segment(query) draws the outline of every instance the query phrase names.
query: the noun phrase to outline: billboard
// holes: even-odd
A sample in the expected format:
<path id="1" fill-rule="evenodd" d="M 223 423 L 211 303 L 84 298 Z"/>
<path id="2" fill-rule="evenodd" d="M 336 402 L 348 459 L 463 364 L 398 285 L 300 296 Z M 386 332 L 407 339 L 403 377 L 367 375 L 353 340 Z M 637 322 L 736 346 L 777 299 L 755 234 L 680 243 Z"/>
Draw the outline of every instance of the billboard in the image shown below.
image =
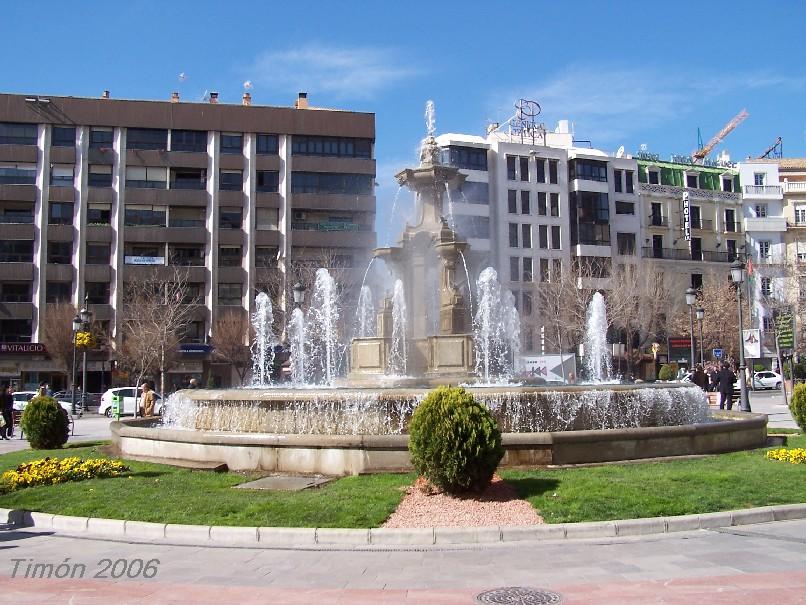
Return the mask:
<path id="1" fill-rule="evenodd" d="M 574 353 L 564 353 L 566 354 L 529 355 L 521 356 L 519 366 L 521 376 L 539 378 L 547 381 L 558 381 L 565 382 L 572 372 L 574 376 L 578 375 L 576 370 L 575 357 Z"/>

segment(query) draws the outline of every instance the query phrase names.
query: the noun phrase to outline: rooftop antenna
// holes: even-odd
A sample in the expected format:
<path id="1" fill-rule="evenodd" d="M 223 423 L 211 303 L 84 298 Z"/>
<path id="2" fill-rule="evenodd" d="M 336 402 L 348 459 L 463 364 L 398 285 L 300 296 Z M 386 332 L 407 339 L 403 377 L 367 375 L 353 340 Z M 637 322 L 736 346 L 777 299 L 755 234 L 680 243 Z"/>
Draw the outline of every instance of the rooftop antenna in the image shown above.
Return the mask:
<path id="1" fill-rule="evenodd" d="M 624 145 L 621 145 L 618 149 L 616 153 L 616 158 L 623 158 L 625 153 L 625 149 Z"/>
<path id="2" fill-rule="evenodd" d="M 762 155 L 758 156 L 758 159 L 765 159 L 771 157 L 771 158 L 780 159 L 782 158 L 782 137 L 779 136 L 773 144 L 765 150 L 765 151 Z"/>

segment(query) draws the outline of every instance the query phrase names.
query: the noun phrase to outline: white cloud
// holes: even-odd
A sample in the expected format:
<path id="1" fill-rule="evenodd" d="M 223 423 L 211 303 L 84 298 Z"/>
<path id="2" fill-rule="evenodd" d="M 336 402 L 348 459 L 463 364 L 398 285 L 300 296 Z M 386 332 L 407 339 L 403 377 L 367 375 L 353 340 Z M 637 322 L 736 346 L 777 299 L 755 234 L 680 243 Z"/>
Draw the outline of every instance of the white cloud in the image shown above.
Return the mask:
<path id="1" fill-rule="evenodd" d="M 572 66 L 560 73 L 534 84 L 527 84 L 518 91 L 510 91 L 495 100 L 497 107 L 511 106 L 511 99 L 526 98 L 538 101 L 544 111 L 540 117 L 550 128 L 559 119 L 570 119 L 575 125 L 575 131 L 580 135 L 593 140 L 595 145 L 620 143 L 628 137 L 665 124 L 688 114 L 705 103 L 726 95 L 734 95 L 737 100 L 727 99 L 722 102 L 727 113 L 741 109 L 740 91 L 778 88 L 801 89 L 806 83 L 805 78 L 792 78 L 765 72 L 729 73 L 672 73 L 651 68 L 635 68 L 595 69 Z"/>
<path id="2" fill-rule="evenodd" d="M 366 99 L 374 97 L 378 92 L 418 73 L 414 69 L 404 66 L 403 61 L 390 50 L 377 48 L 337 48 L 312 44 L 298 49 L 268 52 L 259 56 L 247 74 L 256 86 L 292 93 L 302 91 L 308 91 L 320 94 L 330 94 L 337 98 Z"/>

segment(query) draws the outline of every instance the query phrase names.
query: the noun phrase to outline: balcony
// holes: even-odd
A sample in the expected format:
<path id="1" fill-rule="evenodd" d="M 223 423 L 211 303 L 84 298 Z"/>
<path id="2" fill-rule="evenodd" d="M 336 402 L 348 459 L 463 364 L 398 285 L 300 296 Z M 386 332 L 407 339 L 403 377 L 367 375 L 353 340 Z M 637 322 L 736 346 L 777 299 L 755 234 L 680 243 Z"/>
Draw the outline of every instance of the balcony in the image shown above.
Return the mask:
<path id="1" fill-rule="evenodd" d="M 806 181 L 797 181 L 793 182 L 785 181 L 783 187 L 783 191 L 786 193 L 806 193 Z"/>
<path id="2" fill-rule="evenodd" d="M 649 220 L 648 226 L 651 227 L 664 227 L 664 228 L 669 226 L 669 222 L 668 217 L 664 216 L 654 215 L 650 215 Z"/>
<path id="3" fill-rule="evenodd" d="M 704 219 L 691 219 L 691 229 L 703 231 L 713 231 L 713 221 Z M 684 228 L 684 224 L 681 221 L 680 228 L 682 229 Z"/>
<path id="4" fill-rule="evenodd" d="M 754 218 L 745 218 L 745 230 L 751 232 L 785 232 L 787 228 L 786 217 L 771 217 Z"/>
<path id="5" fill-rule="evenodd" d="M 642 256 L 645 258 L 651 258 L 665 260 L 674 260 L 704 262 L 723 262 L 727 263 L 735 260 L 735 254 L 730 252 L 706 251 L 691 251 L 684 249 L 674 249 L 664 248 L 642 247 Z"/>
<path id="6" fill-rule="evenodd" d="M 165 265 L 165 257 L 153 256 L 147 256 L 125 255 L 124 258 L 124 263 L 127 265 Z"/>
<path id="7" fill-rule="evenodd" d="M 16 213 L 8 212 L 4 214 L 0 214 L 0 224 L 33 224 L 34 220 L 34 217 L 32 213 L 26 213 L 20 212 Z"/>
<path id="8" fill-rule="evenodd" d="M 740 222 L 730 221 L 732 222 L 725 222 L 723 228 L 724 233 L 742 233 L 742 223 Z"/>
<path id="9" fill-rule="evenodd" d="M 292 229 L 295 230 L 320 231 L 372 231 L 372 225 L 367 225 L 352 223 L 330 222 L 292 222 Z"/>
<path id="10" fill-rule="evenodd" d="M 672 198 L 677 200 L 682 199 L 683 192 L 688 192 L 691 200 L 722 201 L 741 202 L 741 194 L 738 192 L 732 192 L 680 187 L 676 186 L 646 183 L 638 183 L 638 194 L 660 197 Z"/>
<path id="11" fill-rule="evenodd" d="M 779 198 L 782 198 L 782 187 L 779 185 L 743 185 L 744 196 Z"/>

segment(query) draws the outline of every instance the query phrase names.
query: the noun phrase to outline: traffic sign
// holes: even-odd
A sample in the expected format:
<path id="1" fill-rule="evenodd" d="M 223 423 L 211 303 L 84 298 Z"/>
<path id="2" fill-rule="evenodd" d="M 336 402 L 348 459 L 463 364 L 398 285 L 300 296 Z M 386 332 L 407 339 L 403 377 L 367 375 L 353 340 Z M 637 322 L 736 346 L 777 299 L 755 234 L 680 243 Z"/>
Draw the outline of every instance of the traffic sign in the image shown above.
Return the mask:
<path id="1" fill-rule="evenodd" d="M 720 360 L 723 358 L 723 349 L 719 348 L 714 348 L 712 352 L 715 359 Z"/>
<path id="2" fill-rule="evenodd" d="M 788 313 L 785 313 L 778 316 L 775 321 L 775 329 L 779 347 L 782 349 L 790 349 L 794 348 L 794 344 L 793 319 L 792 315 Z"/>

